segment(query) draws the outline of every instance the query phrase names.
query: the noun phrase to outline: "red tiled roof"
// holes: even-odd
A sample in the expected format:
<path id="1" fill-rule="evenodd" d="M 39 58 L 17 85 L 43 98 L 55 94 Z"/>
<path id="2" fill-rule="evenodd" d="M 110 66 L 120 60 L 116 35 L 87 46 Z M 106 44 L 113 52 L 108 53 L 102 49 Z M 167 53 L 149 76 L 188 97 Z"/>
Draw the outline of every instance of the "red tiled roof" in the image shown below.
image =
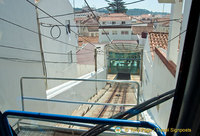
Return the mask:
<path id="1" fill-rule="evenodd" d="M 80 47 L 84 44 L 87 43 L 88 43 L 88 41 L 92 43 L 98 43 L 99 39 L 99 37 L 98 36 L 94 37 L 89 37 L 91 36 L 85 37 L 87 36 L 83 36 L 78 38 L 78 43 Z"/>
<path id="2" fill-rule="evenodd" d="M 150 32 L 149 35 L 150 47 L 152 48 L 159 47 L 164 49 L 167 50 L 168 42 L 168 33 L 158 32 Z"/>
<path id="3" fill-rule="evenodd" d="M 168 33 L 158 32 L 150 32 L 148 38 L 149 36 L 149 43 L 151 51 L 152 58 L 154 59 L 154 51 L 156 47 L 159 47 L 164 49 L 167 50 L 168 42 Z"/>
<path id="4" fill-rule="evenodd" d="M 105 14 L 102 16 L 107 16 L 114 17 L 123 16 L 127 17 L 128 15 L 124 13 L 107 13 L 109 14 Z"/>
<path id="5" fill-rule="evenodd" d="M 152 18 L 152 15 L 150 14 L 143 14 L 139 16 L 142 18 Z"/>
<path id="6" fill-rule="evenodd" d="M 86 20 L 88 18 L 84 17 L 78 17 L 74 18 L 75 21 L 79 21 Z"/>
<path id="7" fill-rule="evenodd" d="M 89 18 L 85 19 L 85 20 L 81 22 L 81 24 L 88 25 L 93 25 L 98 26 L 98 23 L 96 19 L 92 18 Z"/>
<path id="8" fill-rule="evenodd" d="M 100 17 L 99 21 L 124 21 L 131 20 L 131 17 L 123 13 L 110 13 L 112 14 L 107 14 L 103 16 Z"/>
<path id="9" fill-rule="evenodd" d="M 169 26 L 169 24 L 170 20 L 169 22 L 170 18 L 168 17 L 163 17 L 161 18 L 155 18 L 153 21 L 156 23 L 157 22 L 162 25 L 165 26 Z"/>
<path id="10" fill-rule="evenodd" d="M 164 64 L 166 67 L 171 73 L 175 78 L 176 72 L 176 65 L 170 60 L 168 60 L 166 54 L 162 49 L 167 50 L 168 46 L 168 33 L 158 32 L 150 32 L 149 35 L 149 42 L 151 50 L 152 57 L 154 60 L 154 52 L 153 54 L 154 50 L 156 54 Z"/>
<path id="11" fill-rule="evenodd" d="M 137 34 L 141 35 L 142 32 L 147 32 L 148 33 L 153 31 L 153 26 L 132 26 L 132 28 L 133 34 Z"/>
<path id="12" fill-rule="evenodd" d="M 117 28 L 131 28 L 131 26 L 125 25 L 106 25 L 102 26 L 99 26 L 99 29 L 104 29 Z"/>

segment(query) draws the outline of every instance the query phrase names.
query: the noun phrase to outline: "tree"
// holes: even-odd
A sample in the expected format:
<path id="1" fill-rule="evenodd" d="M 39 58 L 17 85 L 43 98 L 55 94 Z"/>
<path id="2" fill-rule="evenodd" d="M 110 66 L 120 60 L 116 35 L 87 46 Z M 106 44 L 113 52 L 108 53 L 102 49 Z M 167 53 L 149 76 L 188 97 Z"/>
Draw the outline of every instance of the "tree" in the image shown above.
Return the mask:
<path id="1" fill-rule="evenodd" d="M 109 7 L 107 9 L 112 12 L 117 13 L 126 13 L 127 11 L 126 7 L 125 6 L 125 2 L 122 1 L 124 0 L 117 0 L 109 1 L 111 0 L 106 0 L 104 1 L 108 2 Z"/>

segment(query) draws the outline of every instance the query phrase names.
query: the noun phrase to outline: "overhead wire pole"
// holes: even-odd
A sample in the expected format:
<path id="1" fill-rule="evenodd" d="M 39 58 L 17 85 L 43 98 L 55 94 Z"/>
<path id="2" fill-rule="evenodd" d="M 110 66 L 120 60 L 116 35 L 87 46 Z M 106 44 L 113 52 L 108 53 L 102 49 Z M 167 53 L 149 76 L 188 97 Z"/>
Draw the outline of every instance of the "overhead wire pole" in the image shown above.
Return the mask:
<path id="1" fill-rule="evenodd" d="M 66 26 L 64 24 L 54 17 L 39 7 L 33 3 L 28 0 L 25 0 L 33 6 L 40 10 L 42 12 L 50 17 L 60 24 L 64 26 Z M 74 31 L 70 29 L 72 32 L 79 36 L 84 40 L 91 44 L 91 45 L 95 46 L 95 45 L 91 43 L 91 42 L 86 39 L 82 37 Z M 75 47 L 76 47 L 76 46 L 75 45 Z"/>
<path id="2" fill-rule="evenodd" d="M 44 75 L 47 79 L 47 70 L 45 60 L 44 53 L 43 49 L 42 44 L 41 32 L 40 25 L 38 17 L 38 11 L 36 7 L 35 9 L 36 13 L 36 17 L 38 28 L 38 33 L 40 48 L 41 58 L 42 62 L 43 72 Z M 48 87 L 48 83 L 46 78 L 45 83 L 46 91 Z"/>
<path id="3" fill-rule="evenodd" d="M 95 46 L 94 52 L 95 66 L 95 79 L 97 79 L 97 48 Z M 97 93 L 97 82 L 95 80 L 95 85 L 96 95 Z"/>

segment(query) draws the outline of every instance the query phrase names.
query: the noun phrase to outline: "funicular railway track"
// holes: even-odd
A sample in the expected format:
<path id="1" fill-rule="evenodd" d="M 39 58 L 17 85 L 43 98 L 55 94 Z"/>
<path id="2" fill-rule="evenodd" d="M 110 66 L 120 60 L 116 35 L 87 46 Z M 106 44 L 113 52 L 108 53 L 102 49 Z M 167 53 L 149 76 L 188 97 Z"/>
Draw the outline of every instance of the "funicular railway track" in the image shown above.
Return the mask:
<path id="1" fill-rule="evenodd" d="M 111 90 L 112 92 L 108 99 L 104 102 L 106 103 L 123 104 L 127 103 L 126 102 L 126 100 L 129 84 L 125 83 L 115 83 L 112 88 Z M 100 118 L 102 117 L 106 117 L 107 118 L 113 115 L 118 112 L 122 112 L 125 111 L 125 107 L 123 106 L 119 106 L 121 107 L 114 106 L 110 107 L 105 105 L 105 106 L 102 107 L 98 115 L 96 116 Z"/>

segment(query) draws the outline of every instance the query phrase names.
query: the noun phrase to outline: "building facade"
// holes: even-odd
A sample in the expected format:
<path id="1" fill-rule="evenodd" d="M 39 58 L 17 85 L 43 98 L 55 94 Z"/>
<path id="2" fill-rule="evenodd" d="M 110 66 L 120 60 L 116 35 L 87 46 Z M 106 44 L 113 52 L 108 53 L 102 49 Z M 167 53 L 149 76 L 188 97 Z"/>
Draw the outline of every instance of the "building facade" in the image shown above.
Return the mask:
<path id="1" fill-rule="evenodd" d="M 189 13 L 190 9 L 189 8 L 192 1 L 185 2 L 183 22 L 182 23 L 175 21 L 170 22 L 169 34 L 161 32 L 155 32 L 149 33 L 145 47 L 144 46 L 143 58 L 144 64 L 143 62 L 142 88 L 143 92 L 142 95 L 145 100 L 149 100 L 148 99 L 173 89 L 176 87 L 176 83 L 179 71 L 179 67 L 183 48 L 185 34 L 181 35 L 180 36 L 180 32 L 185 30 L 187 26 Z M 168 101 L 149 110 L 149 111 L 153 117 L 155 122 L 164 129 L 167 128 L 169 118 L 172 104 L 172 100 Z M 183 5 L 182 1 L 177 0 L 172 4 L 170 20 L 180 18 L 182 17 L 182 5 Z"/>

